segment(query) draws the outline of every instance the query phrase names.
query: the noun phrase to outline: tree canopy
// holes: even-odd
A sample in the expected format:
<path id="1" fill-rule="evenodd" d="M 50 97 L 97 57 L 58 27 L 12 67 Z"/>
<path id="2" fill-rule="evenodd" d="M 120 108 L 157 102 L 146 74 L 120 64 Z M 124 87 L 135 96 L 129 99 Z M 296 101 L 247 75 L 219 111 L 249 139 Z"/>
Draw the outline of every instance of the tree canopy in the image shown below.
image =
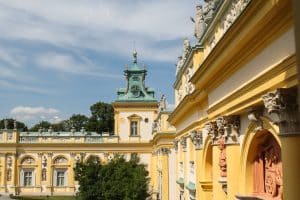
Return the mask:
<path id="1" fill-rule="evenodd" d="M 113 132 L 114 122 L 114 113 L 112 105 L 108 103 L 101 102 L 97 102 L 90 107 L 91 115 L 90 117 L 80 114 L 73 114 L 69 119 L 62 121 L 58 123 L 51 123 L 46 121 L 42 121 L 34 125 L 30 130 L 31 131 L 38 131 L 40 128 L 48 130 L 51 126 L 54 131 L 70 131 L 74 127 L 76 131 L 80 131 L 82 127 L 83 128 L 88 131 L 94 131 L 99 133 L 106 132 Z"/>
<path id="2" fill-rule="evenodd" d="M 75 170 L 75 177 L 79 182 L 80 187 L 78 197 L 83 200 L 144 200 L 149 197 L 148 188 L 149 182 L 148 173 L 144 165 L 139 163 L 139 158 L 136 156 L 132 156 L 128 162 L 123 156 L 116 155 L 115 158 L 106 164 L 101 163 L 97 157 L 90 157 L 86 163 L 81 162 L 76 165 Z"/>

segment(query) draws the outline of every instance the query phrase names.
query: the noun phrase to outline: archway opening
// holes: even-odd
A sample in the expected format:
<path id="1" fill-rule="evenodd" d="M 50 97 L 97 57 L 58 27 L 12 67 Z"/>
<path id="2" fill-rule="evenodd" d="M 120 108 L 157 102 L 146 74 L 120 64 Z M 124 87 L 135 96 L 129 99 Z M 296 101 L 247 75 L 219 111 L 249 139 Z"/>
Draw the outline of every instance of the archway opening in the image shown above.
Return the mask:
<path id="1" fill-rule="evenodd" d="M 282 167 L 281 152 L 281 148 L 275 137 L 271 133 L 266 130 L 263 130 L 256 133 L 252 140 L 250 145 L 248 154 L 247 159 L 246 177 L 249 188 L 249 192 L 254 196 L 264 199 L 277 200 L 281 200 L 283 195 Z"/>

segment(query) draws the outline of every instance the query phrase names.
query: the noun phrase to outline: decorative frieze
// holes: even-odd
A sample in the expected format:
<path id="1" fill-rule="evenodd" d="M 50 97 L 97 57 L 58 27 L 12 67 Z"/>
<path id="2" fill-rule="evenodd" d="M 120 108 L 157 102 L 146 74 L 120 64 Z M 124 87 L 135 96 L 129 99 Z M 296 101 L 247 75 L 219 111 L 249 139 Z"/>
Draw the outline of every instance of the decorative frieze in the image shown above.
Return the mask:
<path id="1" fill-rule="evenodd" d="M 295 88 L 280 88 L 273 92 L 269 92 L 266 94 L 262 96 L 263 101 L 266 109 L 268 113 L 272 116 L 274 123 L 278 125 L 280 129 L 280 134 L 299 134 L 300 132 L 299 119 L 298 113 L 297 96 L 297 89 Z"/>
<path id="2" fill-rule="evenodd" d="M 196 132 L 198 131 L 193 131 L 190 133 L 190 137 L 194 145 L 196 150 L 199 150 L 203 148 L 203 139 L 202 132 L 200 131 Z"/>

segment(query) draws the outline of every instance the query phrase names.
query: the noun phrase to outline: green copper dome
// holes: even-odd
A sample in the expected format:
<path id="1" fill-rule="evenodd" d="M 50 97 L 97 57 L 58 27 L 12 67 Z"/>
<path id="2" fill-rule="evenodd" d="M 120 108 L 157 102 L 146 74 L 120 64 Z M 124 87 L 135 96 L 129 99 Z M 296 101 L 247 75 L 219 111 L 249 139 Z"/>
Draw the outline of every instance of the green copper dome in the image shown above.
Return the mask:
<path id="1" fill-rule="evenodd" d="M 145 78 L 147 74 L 147 70 L 143 67 L 139 67 L 137 60 L 137 53 L 135 50 L 133 53 L 133 64 L 129 68 L 124 71 L 127 82 L 127 87 L 118 89 L 116 102 L 156 102 L 154 89 L 146 87 L 145 84 Z"/>

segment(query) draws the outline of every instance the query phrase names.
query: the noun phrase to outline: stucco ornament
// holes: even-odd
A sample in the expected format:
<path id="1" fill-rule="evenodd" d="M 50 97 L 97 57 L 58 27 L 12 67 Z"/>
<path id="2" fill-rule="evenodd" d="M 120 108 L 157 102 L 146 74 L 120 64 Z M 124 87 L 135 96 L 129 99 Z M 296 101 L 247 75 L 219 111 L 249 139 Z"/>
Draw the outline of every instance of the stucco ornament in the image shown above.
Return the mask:
<path id="1" fill-rule="evenodd" d="M 44 156 L 42 158 L 42 166 L 45 167 L 47 166 L 47 158 L 48 157 Z"/>
<path id="2" fill-rule="evenodd" d="M 182 137 L 180 141 L 180 143 L 184 152 L 186 152 L 187 148 L 187 138 L 186 137 Z"/>
<path id="3" fill-rule="evenodd" d="M 196 12 L 195 19 L 191 18 L 191 19 L 195 24 L 194 35 L 198 41 L 201 39 L 205 31 L 206 25 L 204 21 L 204 16 L 203 9 L 202 5 L 197 5 L 196 8 Z"/>
<path id="4" fill-rule="evenodd" d="M 164 147 L 160 149 L 160 153 L 163 155 L 167 155 L 171 152 L 169 148 L 166 148 Z"/>
<path id="5" fill-rule="evenodd" d="M 300 129 L 299 122 L 298 110 L 297 99 L 297 89 L 295 88 L 280 88 L 273 92 L 269 92 L 266 94 L 262 96 L 263 101 L 266 109 L 269 114 L 273 116 L 274 123 L 278 125 L 280 129 L 280 134 L 295 134 L 299 133 Z"/>
<path id="6" fill-rule="evenodd" d="M 176 152 L 178 152 L 178 143 L 179 143 L 176 139 L 173 143 L 173 147 Z"/>
<path id="7" fill-rule="evenodd" d="M 282 168 L 281 151 L 280 147 L 277 143 L 274 138 L 269 138 L 268 140 L 263 142 L 263 144 L 258 147 L 257 152 L 257 156 L 255 159 L 253 169 L 253 191 L 256 196 L 264 197 L 264 199 L 281 200 L 283 199 L 283 185 Z"/>
<path id="8" fill-rule="evenodd" d="M 194 145 L 196 150 L 202 149 L 203 147 L 203 139 L 202 132 L 200 131 L 192 131 L 190 134 L 191 139 Z"/>
<path id="9" fill-rule="evenodd" d="M 226 152 L 225 137 L 224 138 L 223 136 L 218 139 L 218 147 L 220 151 L 219 158 L 220 174 L 221 177 L 227 177 L 227 169 L 226 156 Z"/>
<path id="10" fill-rule="evenodd" d="M 225 116 L 217 118 L 216 122 L 218 129 L 218 135 L 216 139 L 220 139 L 218 138 L 224 137 L 226 144 L 231 143 L 238 143 L 239 138 L 240 120 L 239 116 L 234 115 L 232 116 Z"/>
<path id="11" fill-rule="evenodd" d="M 152 132 L 157 132 L 158 130 L 158 123 L 155 119 L 155 121 L 153 121 L 152 126 Z"/>
<path id="12" fill-rule="evenodd" d="M 254 122 L 256 126 L 255 131 L 258 131 L 263 129 L 263 122 L 261 118 L 263 115 L 263 108 L 261 107 L 253 107 L 248 110 L 248 119 L 252 122 Z"/>
<path id="13" fill-rule="evenodd" d="M 160 111 L 165 111 L 166 109 L 166 98 L 164 94 L 163 94 L 160 99 L 159 108 Z"/>
<path id="14" fill-rule="evenodd" d="M 213 143 L 217 141 L 218 137 L 218 129 L 216 121 L 212 121 L 208 123 L 205 126 L 206 130 L 208 131 L 208 135 L 209 135 Z"/>
<path id="15" fill-rule="evenodd" d="M 181 55 L 180 57 L 179 55 L 178 60 L 176 67 L 176 76 L 181 69 L 184 63 L 184 61 Z"/>

